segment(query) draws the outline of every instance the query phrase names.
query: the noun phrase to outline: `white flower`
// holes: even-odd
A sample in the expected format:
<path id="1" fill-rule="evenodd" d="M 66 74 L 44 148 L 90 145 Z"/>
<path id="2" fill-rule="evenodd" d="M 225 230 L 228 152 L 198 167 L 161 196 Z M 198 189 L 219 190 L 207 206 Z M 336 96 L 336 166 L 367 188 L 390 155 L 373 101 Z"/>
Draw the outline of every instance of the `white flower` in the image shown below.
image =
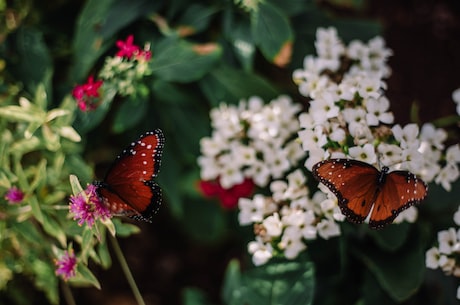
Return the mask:
<path id="1" fill-rule="evenodd" d="M 401 148 L 406 148 L 412 146 L 418 146 L 419 141 L 417 137 L 418 137 L 419 129 L 417 125 L 415 124 L 409 124 L 405 126 L 402 128 L 399 124 L 392 126 L 392 131 L 395 138 L 400 144 Z"/>
<path id="2" fill-rule="evenodd" d="M 460 226 L 460 206 L 454 214 L 454 217 L 453 218 L 455 223 L 459 226 Z"/>
<path id="3" fill-rule="evenodd" d="M 227 189 L 233 186 L 233 185 L 240 184 L 244 181 L 244 176 L 240 169 L 238 164 L 237 163 L 229 162 L 225 162 L 225 163 L 222 169 L 221 169 L 219 182 L 223 188 Z"/>
<path id="4" fill-rule="evenodd" d="M 446 162 L 451 164 L 460 163 L 460 145 L 458 144 L 456 144 L 449 147 L 446 152 Z"/>
<path id="5" fill-rule="evenodd" d="M 433 269 L 437 269 L 439 266 L 440 253 L 437 247 L 431 247 L 426 253 L 425 263 L 428 268 Z"/>
<path id="6" fill-rule="evenodd" d="M 289 226 L 291 227 L 287 227 L 278 245 L 280 249 L 284 250 L 284 254 L 286 258 L 291 259 L 296 258 L 300 252 L 306 249 L 306 245 L 302 241 L 302 236 L 300 233 L 299 228 L 294 226 Z"/>
<path id="7" fill-rule="evenodd" d="M 278 213 L 274 213 L 274 214 L 264 219 L 262 223 L 264 227 L 266 230 L 267 235 L 271 237 L 277 237 L 281 235 L 283 227 L 283 223 L 281 221 Z"/>
<path id="8" fill-rule="evenodd" d="M 458 244 L 457 237 L 457 233 L 455 229 L 454 228 L 450 228 L 447 230 L 445 230 L 438 232 L 438 236 L 439 248 L 440 253 L 446 254 L 448 255 L 452 253 L 457 242 Z"/>
<path id="9" fill-rule="evenodd" d="M 376 155 L 375 150 L 372 144 L 368 143 L 363 146 L 358 146 L 350 147 L 349 152 L 350 157 L 354 158 L 352 159 L 357 159 L 370 164 L 375 164 L 377 160 L 377 156 Z"/>
<path id="10" fill-rule="evenodd" d="M 201 179 L 206 180 L 211 180 L 216 178 L 220 173 L 220 167 L 217 163 L 214 157 L 199 156 L 198 159 L 198 163 L 201 167 L 200 171 L 200 175 Z"/>
<path id="11" fill-rule="evenodd" d="M 256 222 L 261 222 L 265 213 L 267 204 L 265 199 L 263 195 L 256 194 L 252 200 L 247 198 L 240 198 L 238 202 L 239 209 L 240 211 L 238 216 L 240 225 L 245 225 L 250 224 Z"/>
<path id="12" fill-rule="evenodd" d="M 366 104 L 366 108 L 368 113 L 366 115 L 366 119 L 367 123 L 371 126 L 375 126 L 379 125 L 379 121 L 386 124 L 390 124 L 393 123 L 394 117 L 391 112 L 387 112 L 390 106 L 389 100 L 385 96 L 381 96 L 377 99 L 372 98 L 367 100 Z"/>
<path id="13" fill-rule="evenodd" d="M 418 210 L 416 207 L 412 206 L 411 207 L 405 210 L 404 210 L 395 218 L 394 223 L 401 223 L 405 221 L 410 222 L 408 223 L 413 223 L 417 220 L 418 214 Z"/>
<path id="14" fill-rule="evenodd" d="M 452 98 L 457 105 L 457 108 L 456 109 L 458 114 L 460 115 L 460 88 L 459 88 L 455 90 L 454 90 L 452 94 Z"/>
<path id="15" fill-rule="evenodd" d="M 396 164 L 401 162 L 402 160 L 402 150 L 399 146 L 382 142 L 377 146 L 377 150 L 379 154 L 381 163 L 388 166 Z"/>
<path id="16" fill-rule="evenodd" d="M 318 235 L 324 239 L 328 240 L 331 236 L 332 237 L 340 235 L 340 228 L 338 224 L 334 221 L 332 220 L 324 219 L 322 220 L 317 225 Z"/>
<path id="17" fill-rule="evenodd" d="M 427 142 L 433 146 L 439 149 L 443 149 L 444 148 L 444 144 L 443 143 L 447 138 L 447 132 L 444 130 L 440 128 L 436 129 L 434 125 L 431 123 L 427 123 L 422 126 L 420 134 L 420 139 Z"/>
<path id="18" fill-rule="evenodd" d="M 321 126 L 316 126 L 313 130 L 311 129 L 304 129 L 298 132 L 299 137 L 302 143 L 302 148 L 306 151 L 314 150 L 315 149 L 320 148 L 326 144 L 327 142 L 327 137 L 323 130 Z"/>
<path id="19" fill-rule="evenodd" d="M 259 266 L 265 264 L 269 259 L 273 257 L 273 250 L 272 246 L 268 243 L 264 243 L 260 237 L 256 237 L 256 241 L 253 241 L 248 244 L 248 252 L 253 255 L 252 260 L 254 264 L 254 265 Z"/>
<path id="20" fill-rule="evenodd" d="M 445 167 L 442 168 L 438 175 L 435 179 L 436 184 L 441 184 L 445 190 L 450 191 L 451 189 L 451 183 L 455 181 L 459 178 L 460 174 L 458 167 L 454 165 L 448 163 Z"/>

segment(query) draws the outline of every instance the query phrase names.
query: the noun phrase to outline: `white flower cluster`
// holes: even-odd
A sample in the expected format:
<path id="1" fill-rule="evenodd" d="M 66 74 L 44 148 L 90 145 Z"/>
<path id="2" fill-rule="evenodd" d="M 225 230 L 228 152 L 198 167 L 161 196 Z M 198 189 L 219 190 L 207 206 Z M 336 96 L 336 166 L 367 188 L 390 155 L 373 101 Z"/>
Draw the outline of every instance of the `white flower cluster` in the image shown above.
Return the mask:
<path id="1" fill-rule="evenodd" d="M 211 137 L 202 138 L 200 142 L 202 155 L 197 159 L 201 169 L 201 177 L 204 181 L 217 179 L 222 187 L 226 189 L 243 182 L 246 177 L 253 180 L 255 184 L 262 187 L 267 185 L 271 178 L 277 179 L 282 177 L 289 170 L 305 155 L 295 137 L 299 127 L 297 115 L 301 108 L 299 104 L 293 104 L 290 98 L 286 96 L 281 96 L 266 105 L 260 97 L 252 97 L 248 101 L 242 100 L 238 106 L 222 104 L 219 108 L 211 109 L 211 123 L 213 130 Z"/>
<path id="2" fill-rule="evenodd" d="M 241 225 L 253 224 L 256 239 L 248 244 L 248 251 L 252 254 L 253 264 L 258 265 L 264 264 L 273 257 L 280 254 L 289 259 L 295 259 L 299 253 L 307 248 L 306 242 L 320 237 L 324 239 L 340 235 L 340 228 L 337 221 L 343 221 L 344 217 L 341 213 L 336 203 L 325 196 L 323 192 L 318 191 L 310 199 L 305 176 L 299 168 L 287 176 L 287 181 L 281 180 L 275 180 L 270 185 L 271 196 L 256 194 L 253 199 L 241 198 L 238 203 L 240 211 L 239 216 L 239 221 Z"/>
<path id="3" fill-rule="evenodd" d="M 431 124 L 426 124 L 420 129 L 415 123 L 404 126 L 396 125 L 392 126 L 394 118 L 389 109 L 390 104 L 383 91 L 386 86 L 383 78 L 389 76 L 390 70 L 386 63 L 392 52 L 385 47 L 383 39 L 379 37 L 373 39 L 367 44 L 353 40 L 347 47 L 343 44 L 334 28 L 318 29 L 316 45 L 318 56 L 306 56 L 303 69 L 294 71 L 294 79 L 299 86 L 300 93 L 312 99 L 307 113 L 302 113 L 299 118 L 302 129 L 299 133 L 303 148 L 309 154 L 305 164 L 309 170 L 316 163 L 324 159 L 346 157 L 363 161 L 378 166 L 382 164 L 393 169 L 405 169 L 417 174 L 426 182 L 435 181 L 449 191 L 452 182 L 459 178 L 460 149 L 458 145 L 450 147 L 444 155 L 443 151 L 447 133 L 442 129 L 437 129 Z"/>
<path id="4" fill-rule="evenodd" d="M 443 270 L 445 274 L 460 277 L 460 229 L 451 227 L 449 229 L 438 232 L 438 246 L 430 248 L 426 253 L 426 266 L 431 269 L 437 269 L 439 268 Z M 458 227 L 460 225 L 460 207 L 454 215 L 454 221 Z M 457 288 L 457 298 L 460 299 L 460 287 Z"/>

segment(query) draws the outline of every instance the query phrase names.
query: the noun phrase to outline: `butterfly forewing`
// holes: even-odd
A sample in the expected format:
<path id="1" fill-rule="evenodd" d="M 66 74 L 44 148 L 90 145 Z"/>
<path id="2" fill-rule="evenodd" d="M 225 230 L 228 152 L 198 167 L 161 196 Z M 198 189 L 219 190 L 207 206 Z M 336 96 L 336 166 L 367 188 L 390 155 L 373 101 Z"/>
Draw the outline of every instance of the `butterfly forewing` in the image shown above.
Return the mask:
<path id="1" fill-rule="evenodd" d="M 399 213 L 404 210 L 415 204 L 419 204 L 427 195 L 427 185 L 413 174 L 407 171 L 393 171 L 386 176 L 384 182 L 381 186 L 381 190 L 377 199 L 372 213 L 370 218 L 369 225 L 373 228 L 381 228 L 387 224 L 392 223 Z"/>
<path id="2" fill-rule="evenodd" d="M 158 210 L 161 203 L 161 190 L 156 183 L 152 180 L 158 173 L 161 160 L 162 149 L 164 144 L 164 137 L 162 131 L 158 129 L 152 132 L 148 132 L 141 136 L 137 141 L 130 144 L 116 159 L 109 170 L 103 182 L 98 184 L 99 188 L 98 192 L 110 209 L 120 211 L 115 214 L 120 214 L 149 221 L 153 213 Z"/>
<path id="3" fill-rule="evenodd" d="M 344 159 L 332 159 L 317 163 L 313 168 L 312 173 L 317 180 L 327 186 L 337 197 L 339 206 L 343 214 L 351 221 L 357 223 L 362 223 L 365 219 L 371 210 L 376 191 L 375 185 L 379 172 L 375 167 L 361 161 Z"/>

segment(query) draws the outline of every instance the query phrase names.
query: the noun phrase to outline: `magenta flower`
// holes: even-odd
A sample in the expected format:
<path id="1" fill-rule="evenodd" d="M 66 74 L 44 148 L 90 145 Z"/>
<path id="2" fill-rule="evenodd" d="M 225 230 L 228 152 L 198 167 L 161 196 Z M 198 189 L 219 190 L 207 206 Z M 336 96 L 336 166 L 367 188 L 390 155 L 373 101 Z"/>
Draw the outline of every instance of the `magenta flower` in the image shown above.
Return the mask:
<path id="1" fill-rule="evenodd" d="M 125 57 L 129 59 L 140 52 L 140 47 L 136 45 L 133 44 L 134 39 L 134 35 L 129 35 L 126 40 L 126 41 L 119 40 L 116 42 L 116 46 L 120 49 L 119 50 L 116 54 L 116 56 L 121 57 Z"/>
<path id="2" fill-rule="evenodd" d="M 120 57 L 124 57 L 128 59 L 132 59 L 133 57 L 137 60 L 143 60 L 148 61 L 150 60 L 152 55 L 151 51 L 147 50 L 143 50 L 138 46 L 134 44 L 133 43 L 134 39 L 134 35 L 129 35 L 126 40 L 126 41 L 119 40 L 115 43 L 119 49 L 119 50 L 116 54 L 116 56 Z"/>
<path id="3" fill-rule="evenodd" d="M 85 191 L 85 194 L 80 194 L 76 196 L 71 196 L 70 201 L 69 209 L 70 213 L 74 215 L 73 219 L 78 220 L 78 224 L 81 226 L 85 221 L 89 228 L 93 226 L 96 219 L 104 220 L 112 216 L 109 209 L 102 203 L 96 191 L 96 186 L 90 184 Z"/>
<path id="4" fill-rule="evenodd" d="M 19 189 L 15 186 L 13 186 L 6 193 L 4 198 L 11 204 L 16 204 L 21 202 L 24 198 L 24 193 Z"/>
<path id="5" fill-rule="evenodd" d="M 72 92 L 73 97 L 77 100 L 77 104 L 81 111 L 85 111 L 94 110 L 97 106 L 98 101 L 99 103 L 99 96 L 100 98 L 99 90 L 103 83 L 102 79 L 94 82 L 93 76 L 89 76 L 89 77 L 86 83 L 82 85 L 76 85 Z"/>
<path id="6" fill-rule="evenodd" d="M 59 276 L 63 276 L 61 277 L 66 281 L 70 278 L 74 277 L 76 273 L 76 270 L 77 260 L 74 253 L 73 249 L 68 250 L 64 251 L 64 253 L 59 259 L 55 260 L 56 269 L 55 273 Z"/>

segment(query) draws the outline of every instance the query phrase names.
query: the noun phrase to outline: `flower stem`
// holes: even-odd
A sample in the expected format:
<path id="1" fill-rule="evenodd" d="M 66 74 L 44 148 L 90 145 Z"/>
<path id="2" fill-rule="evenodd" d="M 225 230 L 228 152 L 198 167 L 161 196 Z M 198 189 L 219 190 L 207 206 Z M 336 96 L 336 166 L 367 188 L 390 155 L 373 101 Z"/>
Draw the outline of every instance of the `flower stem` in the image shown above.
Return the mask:
<path id="1" fill-rule="evenodd" d="M 130 286 L 138 305 L 145 305 L 145 303 L 139 290 L 130 270 L 126 260 L 120 247 L 118 241 L 113 235 L 109 234 L 110 238 L 115 254 L 117 257 L 119 261 L 121 267 L 127 279 L 128 283 Z"/>
<path id="2" fill-rule="evenodd" d="M 61 285 L 61 289 L 63 296 L 65 300 L 68 305 L 76 305 L 76 303 L 71 290 L 68 284 L 66 283 L 62 283 Z"/>

